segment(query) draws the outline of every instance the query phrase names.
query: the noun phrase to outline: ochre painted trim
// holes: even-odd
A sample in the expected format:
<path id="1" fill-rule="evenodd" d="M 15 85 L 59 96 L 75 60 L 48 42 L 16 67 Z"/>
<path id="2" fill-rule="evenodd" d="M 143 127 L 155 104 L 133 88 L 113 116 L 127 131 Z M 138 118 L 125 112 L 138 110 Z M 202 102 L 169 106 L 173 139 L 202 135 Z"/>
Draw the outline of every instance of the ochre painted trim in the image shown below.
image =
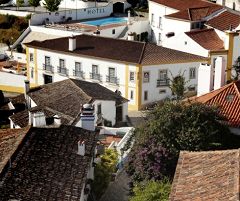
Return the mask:
<path id="1" fill-rule="evenodd" d="M 34 72 L 35 80 L 35 84 L 38 85 L 38 73 L 37 58 L 37 49 L 34 49 Z"/>
<path id="2" fill-rule="evenodd" d="M 125 98 L 128 99 L 128 95 L 129 91 L 128 87 L 129 83 L 129 68 L 128 64 L 126 64 L 125 69 Z"/>
<path id="3" fill-rule="evenodd" d="M 29 60 L 29 49 L 30 48 L 26 47 L 26 60 L 27 64 L 26 62 L 27 72 L 27 80 L 30 80 L 30 73 Z"/>
<path id="4" fill-rule="evenodd" d="M 228 55 L 227 58 L 227 70 L 226 68 L 227 74 L 227 81 L 230 81 L 231 79 L 232 64 L 233 56 L 233 46 L 234 34 L 230 33 L 228 33 L 229 39 Z"/>
<path id="5" fill-rule="evenodd" d="M 0 85 L 0 90 L 10 92 L 20 93 L 24 93 L 24 87 L 16 87 L 12 86 Z"/>
<path id="6" fill-rule="evenodd" d="M 227 55 L 228 54 L 228 50 L 221 50 L 217 51 L 210 51 L 210 55 Z"/>
<path id="7" fill-rule="evenodd" d="M 128 110 L 133 111 L 134 111 L 138 110 L 138 106 L 136 104 L 134 105 L 129 104 L 128 106 Z"/>

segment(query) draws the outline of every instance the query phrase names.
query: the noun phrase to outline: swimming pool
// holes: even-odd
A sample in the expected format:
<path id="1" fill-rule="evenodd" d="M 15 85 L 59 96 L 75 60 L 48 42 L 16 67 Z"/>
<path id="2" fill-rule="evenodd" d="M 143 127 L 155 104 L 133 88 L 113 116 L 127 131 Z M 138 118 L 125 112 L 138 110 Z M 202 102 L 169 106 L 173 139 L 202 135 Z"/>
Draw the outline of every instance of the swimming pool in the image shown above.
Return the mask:
<path id="1" fill-rule="evenodd" d="M 98 25 L 100 26 L 112 24 L 121 23 L 127 22 L 127 18 L 121 17 L 109 17 L 107 18 L 95 20 L 91 20 L 83 22 L 80 22 L 83 24 L 96 26 Z"/>

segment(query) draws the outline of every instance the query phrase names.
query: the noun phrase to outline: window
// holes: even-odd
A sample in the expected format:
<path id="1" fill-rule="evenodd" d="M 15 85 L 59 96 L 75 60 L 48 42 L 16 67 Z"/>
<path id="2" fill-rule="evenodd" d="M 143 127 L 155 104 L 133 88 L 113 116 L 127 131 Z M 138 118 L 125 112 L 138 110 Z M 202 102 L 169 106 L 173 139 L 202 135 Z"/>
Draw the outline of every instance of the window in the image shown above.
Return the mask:
<path id="1" fill-rule="evenodd" d="M 144 101 L 147 101 L 148 99 L 148 91 L 144 91 Z"/>
<path id="2" fill-rule="evenodd" d="M 187 45 L 187 41 L 185 41 L 184 44 Z"/>
<path id="3" fill-rule="evenodd" d="M 195 91 L 196 90 L 195 86 L 189 86 L 188 89 L 188 91 Z"/>
<path id="4" fill-rule="evenodd" d="M 98 116 L 100 114 L 102 114 L 102 109 L 101 104 L 98 104 L 97 107 L 97 112 Z"/>
<path id="5" fill-rule="evenodd" d="M 196 69 L 194 68 L 190 68 L 189 71 L 189 79 L 195 79 L 196 77 Z"/>
<path id="6" fill-rule="evenodd" d="M 135 73 L 134 72 L 130 72 L 130 81 L 133 82 L 135 81 Z"/>
<path id="7" fill-rule="evenodd" d="M 235 96 L 234 94 L 228 94 L 226 97 L 226 101 L 228 102 L 232 102 Z"/>
<path id="8" fill-rule="evenodd" d="M 50 64 L 50 57 L 46 56 L 45 57 L 45 65 L 49 66 Z"/>
<path id="9" fill-rule="evenodd" d="M 161 89 L 160 91 L 159 89 L 159 94 L 165 94 L 166 92 L 166 90 L 165 89 Z"/>
<path id="10" fill-rule="evenodd" d="M 158 45 L 161 45 L 162 43 L 161 33 L 159 33 L 158 40 Z"/>
<path id="11" fill-rule="evenodd" d="M 150 74 L 149 76 L 149 72 L 144 72 L 143 75 L 143 82 L 145 83 L 149 82 L 150 79 L 149 78 Z"/>
<path id="12" fill-rule="evenodd" d="M 134 98 L 134 91 L 132 89 L 130 92 L 130 99 L 133 100 Z"/>
<path id="13" fill-rule="evenodd" d="M 162 26 L 162 17 L 159 17 L 159 22 L 158 26 L 161 30 Z"/>
<path id="14" fill-rule="evenodd" d="M 154 14 L 152 12 L 151 19 L 151 25 L 154 26 Z"/>
<path id="15" fill-rule="evenodd" d="M 30 53 L 30 62 L 33 62 L 34 60 L 33 53 Z"/>
<path id="16" fill-rule="evenodd" d="M 112 32 L 112 34 L 115 34 L 115 29 L 113 29 Z"/>
<path id="17" fill-rule="evenodd" d="M 167 70 L 160 70 L 159 73 L 159 80 L 167 80 Z"/>
<path id="18" fill-rule="evenodd" d="M 81 63 L 79 62 L 75 62 L 75 71 L 76 71 L 80 72 L 81 70 Z"/>
<path id="19" fill-rule="evenodd" d="M 59 59 L 59 64 L 60 68 L 65 68 L 65 60 L 63 59 Z"/>
<path id="20" fill-rule="evenodd" d="M 35 77 L 34 76 L 34 70 L 35 69 L 31 68 L 31 78 Z"/>
<path id="21" fill-rule="evenodd" d="M 155 31 L 151 30 L 151 41 L 155 40 L 154 39 L 154 32 Z"/>
<path id="22" fill-rule="evenodd" d="M 98 66 L 96 65 L 92 65 L 92 73 L 94 74 L 98 74 Z"/>
<path id="23" fill-rule="evenodd" d="M 109 68 L 109 77 L 115 77 L 115 68 Z"/>

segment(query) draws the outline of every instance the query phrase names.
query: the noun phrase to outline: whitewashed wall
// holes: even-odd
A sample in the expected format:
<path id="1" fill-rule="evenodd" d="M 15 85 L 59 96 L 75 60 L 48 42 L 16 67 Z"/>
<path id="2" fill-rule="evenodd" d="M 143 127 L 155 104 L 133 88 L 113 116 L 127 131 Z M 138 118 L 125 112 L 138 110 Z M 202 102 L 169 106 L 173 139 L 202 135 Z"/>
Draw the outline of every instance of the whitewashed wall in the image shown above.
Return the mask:
<path id="1" fill-rule="evenodd" d="M 26 76 L 22 75 L 18 75 L 10 73 L 4 72 L 0 72 L 0 90 L 3 90 L 4 90 L 5 87 L 12 87 L 10 88 L 14 87 L 21 88 L 22 92 L 24 88 L 24 80 L 26 80 Z M 1 89 L 1 85 L 3 88 Z"/>
<path id="2" fill-rule="evenodd" d="M 97 105 L 100 104 L 101 104 L 102 113 L 102 117 L 107 120 L 112 122 L 112 125 L 115 125 L 116 121 L 116 102 L 114 101 L 99 100 L 95 100 L 93 103 L 93 104 L 95 108 L 95 112 L 94 110 L 95 115 L 96 119 L 95 117 L 95 123 L 97 120 Z"/>
<path id="3" fill-rule="evenodd" d="M 67 55 L 58 53 L 50 52 L 42 50 L 38 50 L 37 53 L 38 57 L 37 61 L 38 69 L 38 84 L 44 84 L 43 75 L 46 72 L 42 70 L 44 68 L 43 67 L 45 56 L 50 56 L 51 58 L 51 63 L 54 67 L 53 82 L 59 81 L 68 78 L 60 75 L 57 72 L 57 66 L 59 66 L 59 59 L 65 59 L 66 67 L 69 71 L 69 77 L 72 78 L 77 78 L 73 76 L 73 71 L 75 68 L 75 62 L 81 62 L 82 66 L 82 70 L 86 73 L 85 74 L 86 81 L 94 81 L 90 79 L 90 72 L 92 72 L 92 65 L 98 65 L 99 67 L 99 72 L 102 76 L 102 83 L 99 83 L 113 91 L 118 90 L 124 95 L 125 93 L 125 64 L 119 63 L 114 62 L 116 61 L 106 61 L 99 59 L 83 57 L 71 55 Z M 109 67 L 113 67 L 116 71 L 116 75 L 119 79 L 119 85 L 115 85 L 110 83 L 106 83 L 106 75 L 108 75 L 108 71 Z M 29 52 L 34 52 L 31 48 Z"/>
<path id="4" fill-rule="evenodd" d="M 64 20 L 64 18 L 67 19 L 71 17 L 73 21 L 74 20 L 91 19 L 95 18 L 104 17 L 110 16 L 110 15 L 113 11 L 113 5 L 114 4 L 110 3 L 106 6 L 98 7 L 86 8 L 74 10 L 61 11 L 55 12 L 44 13 L 40 14 L 36 14 L 32 15 L 31 21 L 30 24 L 32 25 L 36 25 L 45 24 L 45 20 L 48 18 L 50 23 L 55 22 L 60 22 Z"/>
<path id="5" fill-rule="evenodd" d="M 142 86 L 142 104 L 145 104 L 164 99 L 171 96 L 172 94 L 170 88 L 166 86 L 157 87 L 157 81 L 159 78 L 159 70 L 168 70 L 168 78 L 172 79 L 171 73 L 173 77 L 177 76 L 180 72 L 180 74 L 184 73 L 185 79 L 185 81 L 188 81 L 186 85 L 186 89 L 189 86 L 196 86 L 197 84 L 197 79 L 198 73 L 197 73 L 200 62 L 193 62 L 191 63 L 186 63 L 170 64 L 160 65 L 144 66 L 143 69 L 143 73 L 145 72 L 149 72 L 150 74 L 150 81 L 147 83 L 143 83 Z M 194 67 L 195 69 L 196 67 L 196 79 L 189 79 L 189 69 Z M 148 91 L 148 100 L 144 102 L 144 91 Z M 166 93 L 160 93 L 160 90 L 166 90 Z"/>
<path id="6" fill-rule="evenodd" d="M 14 51 L 10 52 L 12 51 L 5 51 L 5 52 L 10 58 L 12 55 L 13 59 L 14 60 L 21 63 L 26 63 L 26 54 L 22 53 L 19 53 Z"/>
<path id="7" fill-rule="evenodd" d="M 189 53 L 198 55 L 206 57 L 208 57 L 208 50 L 205 49 L 189 37 L 184 33 L 182 32 L 183 33 L 178 33 L 178 34 L 163 41 L 163 46 L 166 47 Z"/>
<path id="8" fill-rule="evenodd" d="M 28 15 L 32 14 L 32 12 L 22 11 L 7 10 L 0 9 L 0 14 L 5 15 L 9 14 L 7 15 L 13 15 L 21 17 L 26 17 Z"/>

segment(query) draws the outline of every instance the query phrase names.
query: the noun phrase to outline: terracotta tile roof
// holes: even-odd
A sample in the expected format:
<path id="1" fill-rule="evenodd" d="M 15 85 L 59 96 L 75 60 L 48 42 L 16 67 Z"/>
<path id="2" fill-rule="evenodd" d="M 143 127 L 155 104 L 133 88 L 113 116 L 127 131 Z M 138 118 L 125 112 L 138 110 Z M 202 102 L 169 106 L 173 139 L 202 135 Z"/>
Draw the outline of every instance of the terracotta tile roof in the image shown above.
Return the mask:
<path id="1" fill-rule="evenodd" d="M 183 63 L 192 62 L 205 61 L 208 59 L 207 58 L 200 56 L 171 49 L 160 46 L 155 45 L 153 44 L 147 43 L 145 47 L 145 50 L 142 57 L 141 64 L 146 65 L 162 64 L 175 63 Z"/>
<path id="2" fill-rule="evenodd" d="M 97 58 L 108 59 L 123 62 L 127 62 L 137 64 L 148 64 L 175 63 L 179 61 L 188 60 L 188 62 L 202 60 L 206 60 L 206 58 L 195 55 L 189 54 L 167 48 L 162 47 L 152 44 L 141 42 L 116 39 L 89 35 L 80 35 L 76 36 L 77 44 L 77 48 L 72 52 L 68 51 L 68 37 L 49 40 L 43 41 L 34 41 L 26 44 L 26 46 L 49 50 L 54 51 L 63 52 L 67 54 L 74 54 L 78 56 L 88 56 Z M 110 44 L 112 45 L 105 45 Z"/>
<path id="3" fill-rule="evenodd" d="M 216 6 L 223 7 L 219 5 L 217 5 L 208 1 L 200 0 L 150 0 L 152 1 L 165 6 L 178 10 L 185 10 L 189 8 L 208 7 L 211 6 Z"/>
<path id="4" fill-rule="evenodd" d="M 80 80 L 70 79 L 65 80 L 61 81 L 39 86 L 31 89 L 28 93 L 29 97 L 38 105 L 29 111 L 43 111 L 47 117 L 53 116 L 57 113 L 64 124 L 72 124 L 78 117 L 80 113 L 82 105 L 90 102 L 96 100 L 111 100 L 116 101 L 116 104 L 119 105 L 123 103 L 128 101 L 128 100 L 108 89 L 104 87 L 97 83 L 93 83 Z M 24 111 L 16 113 L 10 117 L 13 122 L 21 127 L 28 125 L 28 110 L 24 110 Z"/>
<path id="5" fill-rule="evenodd" d="M 211 6 L 209 7 L 205 7 L 191 8 L 184 10 L 182 10 L 178 12 L 168 15 L 165 16 L 167 17 L 179 19 L 190 21 L 199 21 L 208 16 L 221 9 L 222 9 L 222 7 L 216 6 Z"/>
<path id="6" fill-rule="evenodd" d="M 195 101 L 203 103 L 210 105 L 213 105 L 219 107 L 220 111 L 221 114 L 226 118 L 229 125 L 235 127 L 240 127 L 240 80 L 233 82 L 217 90 L 215 90 L 211 92 L 198 97 L 194 97 L 189 100 L 191 101 Z"/>
<path id="7" fill-rule="evenodd" d="M 239 168 L 240 154 L 240 150 L 225 150 L 221 151 L 190 152 L 182 151 L 180 153 L 176 170 L 169 199 L 171 201 L 231 201 L 239 201 L 239 181 L 240 179 L 239 174 L 240 170 Z"/>
<path id="8" fill-rule="evenodd" d="M 210 50 L 220 50 L 224 49 L 224 43 L 219 37 L 215 31 L 214 29 L 204 29 L 200 30 L 192 31 L 184 33 L 188 36 L 205 49 Z"/>
<path id="9" fill-rule="evenodd" d="M 25 136 L 29 129 L 27 126 L 26 128 L 22 129 L 0 129 L 0 173 L 1 173 L 3 169 L 13 154 L 17 149 L 19 145 Z"/>
<path id="10" fill-rule="evenodd" d="M 84 130 L 78 127 L 66 126 L 62 126 L 58 128 L 31 128 L 28 133 L 22 146 L 18 153 L 12 162 L 11 166 L 5 174 L 1 175 L 0 196 L 0 201 L 17 200 L 73 200 L 71 201 L 79 200 L 83 186 L 87 179 L 87 173 L 92 157 L 96 143 L 96 133 Z M 85 156 L 81 156 L 77 154 L 78 146 L 77 144 L 80 140 L 85 142 L 86 149 Z"/>
<path id="11" fill-rule="evenodd" d="M 213 18 L 206 22 L 206 25 L 210 26 L 216 29 L 223 31 L 229 30 L 230 26 L 234 29 L 240 24 L 240 15 L 238 14 L 232 13 L 228 11 L 226 11 L 222 13 Z"/>

